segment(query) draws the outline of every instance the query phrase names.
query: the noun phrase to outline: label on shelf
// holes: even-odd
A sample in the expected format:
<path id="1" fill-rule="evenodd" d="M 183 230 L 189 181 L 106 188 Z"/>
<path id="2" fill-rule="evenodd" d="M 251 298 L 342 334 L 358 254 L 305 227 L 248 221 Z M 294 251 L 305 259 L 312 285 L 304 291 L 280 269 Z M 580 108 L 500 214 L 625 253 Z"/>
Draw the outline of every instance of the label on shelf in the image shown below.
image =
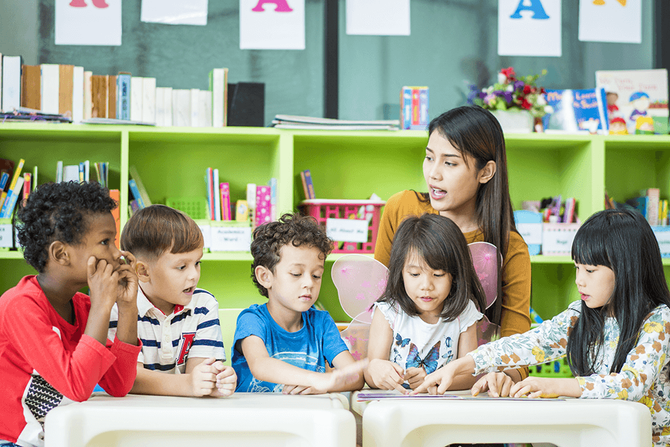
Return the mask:
<path id="1" fill-rule="evenodd" d="M 343 219 L 329 218 L 326 222 L 326 229 L 328 237 L 335 241 L 344 242 L 358 242 L 363 243 L 368 242 L 368 225 L 367 220 L 351 219 Z"/>
<path id="2" fill-rule="evenodd" d="M 247 222 L 245 226 L 229 225 L 221 225 L 221 222 L 216 222 L 211 227 L 211 251 L 249 251 L 251 242 L 251 227 Z"/>
<path id="3" fill-rule="evenodd" d="M 524 240 L 527 245 L 542 244 L 542 237 L 543 223 L 517 223 L 516 226 L 517 230 Z"/>
<path id="4" fill-rule="evenodd" d="M 12 227 L 11 223 L 0 222 L 0 248 L 13 248 L 13 242 Z M 3 219 L 3 221 L 11 222 L 8 219 Z"/>

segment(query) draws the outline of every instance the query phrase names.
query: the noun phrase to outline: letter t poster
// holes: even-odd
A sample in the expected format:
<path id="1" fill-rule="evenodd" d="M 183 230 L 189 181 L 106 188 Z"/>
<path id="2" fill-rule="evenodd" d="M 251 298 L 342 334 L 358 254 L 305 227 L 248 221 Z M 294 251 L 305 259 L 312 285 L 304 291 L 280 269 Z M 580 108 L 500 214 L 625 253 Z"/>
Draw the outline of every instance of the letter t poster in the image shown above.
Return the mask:
<path id="1" fill-rule="evenodd" d="M 305 0 L 240 0 L 240 49 L 271 49 L 280 50 L 284 49 L 299 50 L 305 50 Z"/>
<path id="2" fill-rule="evenodd" d="M 120 46 L 122 33 L 122 0 L 55 0 L 55 45 L 62 45 Z"/>

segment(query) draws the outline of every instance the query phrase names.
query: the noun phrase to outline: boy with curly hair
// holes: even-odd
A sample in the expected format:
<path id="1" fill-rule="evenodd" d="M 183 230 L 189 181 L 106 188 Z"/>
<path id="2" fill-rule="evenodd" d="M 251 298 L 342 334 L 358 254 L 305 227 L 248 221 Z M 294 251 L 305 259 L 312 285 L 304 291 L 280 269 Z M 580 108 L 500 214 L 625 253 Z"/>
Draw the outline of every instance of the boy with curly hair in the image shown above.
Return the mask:
<path id="1" fill-rule="evenodd" d="M 55 407 L 76 401 L 87 401 L 98 382 L 111 396 L 123 396 L 131 390 L 136 372 L 136 360 L 140 350 L 137 334 L 137 277 L 134 271 L 135 258 L 129 253 L 120 251 L 115 247 L 116 226 L 111 211 L 118 205 L 109 196 L 109 192 L 96 183 L 69 183 L 47 183 L 38 188 L 19 211 L 19 240 L 24 250 L 24 258 L 39 274 L 26 277 L 0 297 L 0 445 L 42 446 L 44 442 L 43 422 L 46 414 Z M 119 310 L 118 329 L 112 342 L 106 337 L 111 308 L 116 303 Z M 89 296 L 78 291 L 85 287 L 89 287 Z"/>
<path id="2" fill-rule="evenodd" d="M 286 394 L 313 394 L 360 389 L 363 385 L 362 371 L 366 362 L 356 362 L 347 349 L 333 320 L 327 312 L 314 309 L 313 305 L 319 296 L 326 257 L 332 249 L 332 242 L 321 227 L 309 216 L 286 214 L 277 221 L 264 224 L 255 230 L 251 250 L 253 258 L 252 279 L 262 295 L 269 299 L 264 305 L 253 305 L 239 315 L 235 332 L 232 363 L 238 375 L 238 392 L 282 392 Z M 336 370 L 326 373 L 326 362 Z"/>
<path id="3" fill-rule="evenodd" d="M 137 376 L 131 392 L 139 394 L 170 395 L 193 397 L 209 396 L 218 397 L 232 395 L 236 384 L 235 372 L 232 367 L 224 365 L 225 354 L 218 314 L 218 302 L 211 293 L 197 287 L 200 276 L 200 270 L 204 241 L 202 233 L 195 221 L 182 212 L 164 205 L 152 205 L 134 213 L 124 227 L 121 238 L 121 247 L 130 252 L 137 258 L 136 269 L 139 281 L 137 296 L 138 315 L 137 319 L 138 333 L 143 345 L 137 361 Z M 110 339 L 116 331 L 117 313 L 114 307 L 111 317 L 109 335 Z"/>

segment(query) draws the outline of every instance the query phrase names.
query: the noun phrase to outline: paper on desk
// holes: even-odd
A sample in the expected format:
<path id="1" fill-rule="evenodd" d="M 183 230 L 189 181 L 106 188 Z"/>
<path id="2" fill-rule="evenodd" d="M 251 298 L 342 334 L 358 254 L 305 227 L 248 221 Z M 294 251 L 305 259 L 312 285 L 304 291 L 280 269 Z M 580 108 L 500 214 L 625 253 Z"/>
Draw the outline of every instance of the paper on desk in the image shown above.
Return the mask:
<path id="1" fill-rule="evenodd" d="M 366 401 L 378 400 L 399 399 L 438 400 L 486 400 L 509 401 L 531 401 L 535 402 L 565 400 L 562 398 L 537 398 L 531 399 L 526 397 L 518 398 L 505 397 L 503 398 L 490 397 L 486 394 L 481 394 L 477 396 L 473 396 L 469 394 L 455 394 L 433 395 L 426 394 L 410 395 L 405 395 L 401 394 L 397 391 L 389 391 L 377 390 L 373 392 L 359 392 L 357 395 L 357 401 L 361 402 Z"/>

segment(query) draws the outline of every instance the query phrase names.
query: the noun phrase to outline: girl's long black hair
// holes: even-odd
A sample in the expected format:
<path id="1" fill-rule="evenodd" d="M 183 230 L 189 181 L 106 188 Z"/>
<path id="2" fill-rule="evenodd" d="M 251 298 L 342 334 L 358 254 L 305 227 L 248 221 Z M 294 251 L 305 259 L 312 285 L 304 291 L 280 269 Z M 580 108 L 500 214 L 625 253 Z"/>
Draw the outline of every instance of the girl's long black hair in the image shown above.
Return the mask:
<path id="1" fill-rule="evenodd" d="M 503 132 L 498 121 L 489 111 L 477 106 L 462 106 L 446 112 L 431 121 L 429 125 L 429 135 L 436 131 L 461 153 L 466 154 L 475 161 L 477 173 L 490 161 L 496 162 L 496 171 L 492 179 L 478 188 L 476 200 L 476 209 L 478 226 L 486 241 L 496 246 L 504 259 L 507 252 L 510 232 L 516 230 L 509 190 L 505 142 Z M 490 321 L 499 325 L 501 324 L 502 299 L 497 299 L 485 313 Z M 498 275 L 498 297 L 502 297 L 502 275 Z M 418 196 L 421 201 L 429 203 L 430 199 L 428 193 L 422 193 Z M 501 271 L 500 259 L 498 258 L 498 271 Z"/>
<path id="2" fill-rule="evenodd" d="M 465 309 L 469 300 L 473 300 L 478 309 L 483 312 L 486 304 L 484 292 L 474 269 L 469 249 L 465 238 L 457 225 L 447 217 L 433 214 L 425 214 L 419 217 L 411 216 L 403 220 L 394 236 L 389 265 L 389 276 L 385 291 L 378 301 L 393 304 L 398 303 L 403 312 L 411 316 L 419 315 L 417 308 L 406 292 L 403 276 L 403 270 L 408 256 L 416 255 L 425 262 L 431 269 L 444 271 L 452 275 L 452 286 L 441 313 L 441 318 L 445 321 L 454 321 Z"/>
<path id="3" fill-rule="evenodd" d="M 572 259 L 579 264 L 609 267 L 615 274 L 615 285 L 611 298 L 603 307 L 592 309 L 581 303 L 581 313 L 569 334 L 567 346 L 567 360 L 575 377 L 594 374 L 604 339 L 604 323 L 607 316 L 615 316 L 620 329 L 620 335 L 610 373 L 619 373 L 629 353 L 637 343 L 638 335 L 644 321 L 652 310 L 662 304 L 670 305 L 670 294 L 665 278 L 659 246 L 650 226 L 639 212 L 626 210 L 605 210 L 592 215 L 578 230 L 572 246 Z"/>

